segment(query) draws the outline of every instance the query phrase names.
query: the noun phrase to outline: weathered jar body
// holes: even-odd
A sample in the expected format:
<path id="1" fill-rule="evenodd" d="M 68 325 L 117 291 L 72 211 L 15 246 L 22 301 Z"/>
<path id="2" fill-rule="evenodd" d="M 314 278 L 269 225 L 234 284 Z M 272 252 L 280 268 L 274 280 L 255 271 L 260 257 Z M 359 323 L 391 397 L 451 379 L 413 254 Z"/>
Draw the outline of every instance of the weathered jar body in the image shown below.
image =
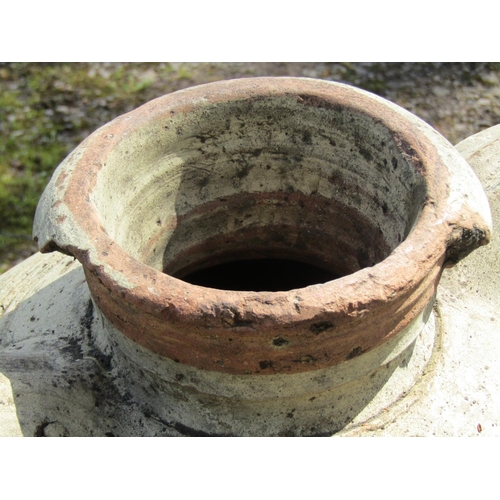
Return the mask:
<path id="1" fill-rule="evenodd" d="M 154 411 L 207 434 L 330 434 L 367 406 L 384 387 L 396 398 L 411 387 L 428 360 L 434 333 L 432 303 L 442 270 L 490 239 L 491 223 L 488 202 L 474 172 L 448 142 L 424 122 L 390 102 L 349 86 L 316 80 L 288 78 L 258 78 L 208 84 L 161 97 L 113 121 L 92 134 L 58 168 L 39 205 L 33 233 L 42 252 L 58 250 L 75 256 L 83 265 L 92 297 L 104 321 L 99 341 L 111 353 L 119 369 L 136 381 L 137 397 L 148 400 Z M 199 286 L 185 281 L 195 272 L 229 262 L 262 259 L 285 259 L 315 266 L 336 279 L 278 291 L 226 290 L 223 285 Z M 412 367 L 411 375 L 398 373 L 399 366 Z"/>

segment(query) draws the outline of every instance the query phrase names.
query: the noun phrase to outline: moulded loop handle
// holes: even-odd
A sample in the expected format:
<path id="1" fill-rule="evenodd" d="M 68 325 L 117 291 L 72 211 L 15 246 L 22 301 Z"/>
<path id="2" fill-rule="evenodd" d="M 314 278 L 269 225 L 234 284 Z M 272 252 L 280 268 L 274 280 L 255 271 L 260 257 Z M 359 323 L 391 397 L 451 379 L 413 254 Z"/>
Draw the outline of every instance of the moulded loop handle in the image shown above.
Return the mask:
<path id="1" fill-rule="evenodd" d="M 87 235 L 77 224 L 71 211 L 63 200 L 69 171 L 75 161 L 74 153 L 61 163 L 54 173 L 52 178 L 46 187 L 39 201 L 35 215 L 33 229 L 33 238 L 42 254 L 57 251 L 78 258 L 79 255 L 92 248 Z"/>
<path id="2" fill-rule="evenodd" d="M 489 203 L 484 190 L 476 174 L 466 161 L 460 156 L 457 162 L 453 162 L 453 168 L 449 168 L 450 176 L 450 193 L 447 201 L 446 214 L 446 219 L 450 229 L 449 237 L 447 243 L 446 262 L 447 266 L 452 266 L 464 258 L 470 253 L 479 247 L 488 244 L 491 238 L 492 230 L 492 218 Z"/>

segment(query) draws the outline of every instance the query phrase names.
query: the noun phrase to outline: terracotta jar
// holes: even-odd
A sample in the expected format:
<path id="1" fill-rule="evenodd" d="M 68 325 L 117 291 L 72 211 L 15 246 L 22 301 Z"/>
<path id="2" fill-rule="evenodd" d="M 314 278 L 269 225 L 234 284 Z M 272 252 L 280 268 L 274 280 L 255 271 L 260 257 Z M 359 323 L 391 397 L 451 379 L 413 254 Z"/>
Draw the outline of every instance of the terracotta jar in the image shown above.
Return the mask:
<path id="1" fill-rule="evenodd" d="M 435 330 L 431 310 L 441 271 L 490 239 L 491 221 L 487 199 L 472 169 L 443 137 L 415 116 L 382 98 L 349 86 L 319 80 L 292 78 L 256 78 L 212 83 L 166 95 L 112 121 L 87 138 L 57 169 L 39 204 L 33 233 L 42 253 L 57 250 L 74 256 L 82 263 L 90 291 L 104 323 L 102 344 L 107 344 L 119 369 L 131 377 L 158 414 L 169 414 L 188 427 L 210 434 L 329 434 L 369 404 L 391 378 L 398 379 L 396 367 L 414 366 L 411 376 L 394 389 L 393 399 L 411 387 L 425 365 Z M 424 355 L 416 348 L 420 337 Z"/>

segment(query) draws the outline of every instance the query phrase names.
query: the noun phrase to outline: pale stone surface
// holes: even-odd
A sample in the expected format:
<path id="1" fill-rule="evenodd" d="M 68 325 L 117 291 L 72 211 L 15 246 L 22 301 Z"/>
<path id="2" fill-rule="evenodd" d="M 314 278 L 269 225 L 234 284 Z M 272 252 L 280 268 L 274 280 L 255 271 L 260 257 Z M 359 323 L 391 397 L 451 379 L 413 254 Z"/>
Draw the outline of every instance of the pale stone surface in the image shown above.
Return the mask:
<path id="1" fill-rule="evenodd" d="M 0 373 L 0 437 L 15 436 L 22 436 L 23 434 L 16 413 L 16 407 L 14 401 L 15 397 L 12 391 L 12 387 L 9 379 L 4 374 Z"/>
<path id="2" fill-rule="evenodd" d="M 55 253 L 48 255 L 37 254 L 0 277 L 0 436 L 155 435 L 187 435 L 195 433 L 194 429 L 181 425 L 150 405 L 148 398 L 140 398 L 148 390 L 137 386 L 140 371 L 129 380 L 119 376 L 110 359 L 109 345 L 99 336 L 91 337 L 90 331 L 104 331 L 100 316 L 93 313 L 88 289 L 80 264 L 70 257 Z M 475 252 L 451 270 L 446 270 L 438 290 L 436 314 L 440 335 L 433 357 L 422 380 L 394 405 L 389 382 L 374 398 L 376 413 L 366 406 L 339 435 L 430 436 L 500 436 L 500 375 L 499 296 L 498 285 L 500 240 L 496 232 L 490 245 Z M 494 228 L 499 226 L 500 127 L 494 127 L 459 144 L 457 148 L 474 168 L 483 184 L 492 208 Z M 405 378 L 405 367 L 403 361 L 395 372 Z M 150 373 L 141 373 L 144 379 L 149 381 Z M 432 347 L 432 336 L 426 340 Z"/>
<path id="3" fill-rule="evenodd" d="M 160 430 L 166 425 L 157 422 L 143 423 L 143 410 L 126 395 L 126 388 L 121 392 L 113 383 L 115 376 L 109 369 L 109 359 L 100 352 L 90 338 L 91 321 L 90 296 L 81 265 L 71 257 L 56 253 L 45 255 L 37 253 L 0 277 L 0 370 L 4 378 L 0 386 L 0 400 L 4 402 L 0 424 L 0 435 L 55 436 L 153 435 L 157 434 L 178 435 L 175 429 Z"/>
<path id="4" fill-rule="evenodd" d="M 1 412 L 0 435 L 56 436 L 149 435 L 203 435 L 199 428 L 210 429 L 211 434 L 251 435 L 278 434 L 290 423 L 290 433 L 311 420 L 325 421 L 339 428 L 354 418 L 363 421 L 375 415 L 414 385 L 431 356 L 435 333 L 433 315 L 422 317 L 412 328 L 378 348 L 334 368 L 301 374 L 247 378 L 216 373 L 200 375 L 197 370 L 153 355 L 120 334 L 93 308 L 81 265 L 70 257 L 54 254 L 36 254 L 0 277 L 1 331 L 0 370 L 3 374 L 0 386 Z M 255 419 L 257 414 L 267 414 L 268 420 Z M 335 412 L 331 409 L 331 400 L 338 400 Z"/>
<path id="5" fill-rule="evenodd" d="M 478 175 L 489 199 L 492 213 L 494 230 L 492 240 L 488 246 L 479 249 L 452 269 L 444 272 L 438 291 L 437 308 L 442 325 L 441 347 L 436 350 L 427 375 L 412 391 L 412 407 L 407 410 L 408 398 L 402 399 L 394 408 L 363 426 L 344 431 L 345 435 L 426 436 L 500 436 L 500 318 L 500 291 L 498 278 L 500 274 L 500 235 L 498 231 L 500 224 L 500 124 L 467 139 L 456 146 Z"/>

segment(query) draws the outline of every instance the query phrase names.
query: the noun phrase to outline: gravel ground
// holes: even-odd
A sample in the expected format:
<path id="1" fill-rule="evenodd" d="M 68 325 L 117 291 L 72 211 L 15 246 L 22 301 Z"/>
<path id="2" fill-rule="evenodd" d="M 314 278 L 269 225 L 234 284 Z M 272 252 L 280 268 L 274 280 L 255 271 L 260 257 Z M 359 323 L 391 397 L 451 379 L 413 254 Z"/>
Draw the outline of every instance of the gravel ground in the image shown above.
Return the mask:
<path id="1" fill-rule="evenodd" d="M 482 63 L 299 63 L 209 64 L 210 78 L 204 77 L 207 64 L 189 65 L 193 75 L 194 84 L 226 78 L 232 78 L 250 76 L 299 76 L 324 79 L 351 84 L 375 93 L 401 106 L 415 114 L 434 127 L 454 145 L 469 136 L 491 126 L 500 123 L 500 64 Z"/>
<path id="2" fill-rule="evenodd" d="M 456 144 L 465 138 L 486 128 L 500 123 L 500 64 L 494 63 L 294 63 L 186 63 L 178 64 L 172 63 L 173 68 L 182 67 L 184 73 L 189 76 L 175 88 L 180 88 L 223 79 L 258 76 L 297 76 L 323 79 L 342 82 L 360 87 L 386 98 L 412 112 L 433 126 L 452 143 Z M 155 79 L 150 89 L 151 98 L 173 90 L 172 82 L 156 80 L 155 66 L 144 69 L 146 77 Z"/>
<path id="3" fill-rule="evenodd" d="M 351 84 L 375 93 L 409 110 L 434 127 L 453 144 L 484 129 L 500 123 L 500 63 L 160 63 L 142 64 L 120 63 L 74 64 L 65 70 L 67 74 L 72 68 L 84 73 L 89 80 L 79 80 L 76 88 L 64 74 L 52 81 L 50 87 L 40 92 L 40 100 L 49 121 L 59 122 L 56 141 L 65 145 L 67 153 L 94 130 L 115 117 L 136 107 L 142 103 L 166 93 L 199 84 L 225 79 L 260 76 L 297 76 L 323 79 Z M 2 64 L 0 68 L 0 91 L 4 88 L 19 90 L 20 106 L 30 83 L 22 80 L 33 78 L 34 71 L 16 79 L 14 66 Z M 132 90 L 128 95 L 126 90 L 119 95 L 100 95 L 101 91 L 91 92 L 95 78 L 114 79 L 119 71 Z M 27 243 L 6 255 L 0 255 L 0 273 L 21 261 L 36 250 L 32 244 Z M 21 161 L 9 159 L 10 169 L 22 173 Z"/>

